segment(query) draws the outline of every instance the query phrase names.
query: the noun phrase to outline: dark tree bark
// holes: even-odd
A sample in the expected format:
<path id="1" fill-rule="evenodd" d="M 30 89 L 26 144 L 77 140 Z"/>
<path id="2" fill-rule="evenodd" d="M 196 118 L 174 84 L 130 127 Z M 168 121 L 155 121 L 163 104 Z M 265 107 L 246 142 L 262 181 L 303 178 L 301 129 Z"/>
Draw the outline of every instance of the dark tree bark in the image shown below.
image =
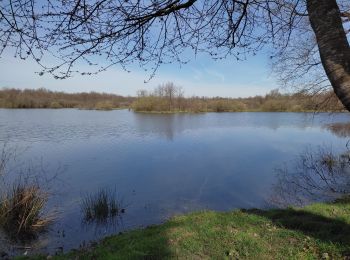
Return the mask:
<path id="1" fill-rule="evenodd" d="M 323 66 L 335 93 L 347 110 L 350 111 L 350 49 L 341 19 L 341 13 L 337 4 L 336 0 L 307 0 L 307 7 L 310 21 L 312 28 L 315 33 L 320 55 Z"/>

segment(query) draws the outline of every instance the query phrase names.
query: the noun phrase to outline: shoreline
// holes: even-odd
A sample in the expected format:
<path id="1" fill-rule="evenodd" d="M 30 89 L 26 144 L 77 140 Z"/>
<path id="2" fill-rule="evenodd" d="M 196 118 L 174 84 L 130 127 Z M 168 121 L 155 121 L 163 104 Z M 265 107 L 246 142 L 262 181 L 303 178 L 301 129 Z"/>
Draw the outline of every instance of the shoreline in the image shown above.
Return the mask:
<path id="1" fill-rule="evenodd" d="M 130 110 L 135 113 L 146 114 L 196 114 L 215 113 L 219 114 L 224 113 L 346 113 L 349 111 L 316 111 L 312 110 L 298 111 L 268 111 L 256 110 L 236 111 L 224 111 L 220 112 L 212 111 L 203 111 L 199 112 L 187 111 L 136 111 Z"/>
<path id="2" fill-rule="evenodd" d="M 57 259 L 136 259 L 143 258 L 160 259 L 177 258 L 184 259 L 191 258 L 266 259 L 273 255 L 275 259 L 297 258 L 302 259 L 348 259 L 350 255 L 350 197 L 344 197 L 333 202 L 315 203 L 301 208 L 291 207 L 284 209 L 271 209 L 267 210 L 253 209 L 240 209 L 227 212 L 209 211 L 201 211 L 173 217 L 162 224 L 149 226 L 143 229 L 136 229 L 120 234 L 109 236 L 96 243 L 92 242 L 90 246 L 78 249 L 72 250 L 67 253 L 55 256 L 45 255 L 36 255 L 25 257 L 21 257 L 17 259 L 46 259 L 50 258 Z"/>
<path id="3" fill-rule="evenodd" d="M 127 107 L 113 108 L 109 109 L 91 108 L 78 108 L 74 107 L 68 108 L 70 107 L 64 108 L 44 108 L 40 107 L 34 108 L 14 108 L 0 107 L 0 109 L 7 110 L 61 110 L 72 109 L 76 110 L 97 111 L 104 111 L 109 112 L 107 111 L 124 110 L 128 110 L 131 112 L 142 114 L 198 114 L 215 113 L 219 114 L 224 113 L 331 113 L 329 114 L 336 113 L 348 113 L 348 111 L 342 110 L 343 111 L 319 110 L 314 110 L 294 111 L 279 111 L 257 110 L 253 110 L 231 111 L 219 111 L 221 112 L 213 111 L 201 111 L 197 112 L 193 111 L 136 111 L 132 109 Z"/>

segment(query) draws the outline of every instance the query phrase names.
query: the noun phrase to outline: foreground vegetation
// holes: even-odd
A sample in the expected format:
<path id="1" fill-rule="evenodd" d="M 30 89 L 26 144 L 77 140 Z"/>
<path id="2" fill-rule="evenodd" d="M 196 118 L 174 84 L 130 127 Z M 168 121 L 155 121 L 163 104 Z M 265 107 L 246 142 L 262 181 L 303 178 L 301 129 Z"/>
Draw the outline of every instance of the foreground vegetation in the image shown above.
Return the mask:
<path id="1" fill-rule="evenodd" d="M 176 217 L 163 224 L 133 231 L 124 234 L 108 237 L 95 246 L 74 251 L 64 255 L 55 256 L 55 259 L 162 259 L 170 258 L 191 259 L 278 259 L 349 259 L 350 255 L 350 198 L 344 198 L 332 203 L 323 203 L 315 204 L 302 208 L 275 209 L 266 211 L 260 210 L 238 210 L 226 213 L 209 211 L 193 213 L 188 215 Z M 36 256 L 37 259 L 47 259 L 43 256 Z"/>
<path id="2" fill-rule="evenodd" d="M 0 228 L 6 233 L 8 237 L 14 240 L 23 240 L 35 238 L 40 232 L 44 231 L 53 220 L 53 216 L 46 215 L 42 214 L 43 209 L 47 201 L 48 196 L 39 186 L 21 183 L 14 183 L 12 189 L 10 187 L 9 191 L 0 197 Z"/>
<path id="3" fill-rule="evenodd" d="M 0 151 L 0 232 L 4 232 L 9 239 L 13 241 L 21 241 L 35 239 L 39 234 L 47 229 L 54 219 L 54 215 L 44 211 L 49 197 L 49 193 L 43 186 L 40 181 L 40 176 L 35 174 L 35 170 L 31 165 L 27 167 L 25 172 L 21 168 L 17 168 L 18 173 L 9 167 L 9 162 L 20 165 L 22 163 L 16 160 L 17 156 L 15 148 L 10 148 L 6 142 Z"/>

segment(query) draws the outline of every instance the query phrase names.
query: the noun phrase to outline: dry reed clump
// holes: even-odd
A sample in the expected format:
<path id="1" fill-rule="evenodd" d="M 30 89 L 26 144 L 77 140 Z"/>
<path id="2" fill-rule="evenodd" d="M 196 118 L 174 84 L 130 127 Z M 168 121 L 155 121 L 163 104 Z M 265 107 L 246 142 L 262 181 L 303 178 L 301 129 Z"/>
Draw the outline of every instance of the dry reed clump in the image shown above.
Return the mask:
<path id="1" fill-rule="evenodd" d="M 30 184 L 16 183 L 12 187 L 7 193 L 3 194 L 0 200 L 0 226 L 7 234 L 10 238 L 17 239 L 26 239 L 36 237 L 40 232 L 45 230 L 49 224 L 53 221 L 53 216 L 44 216 L 42 211 L 48 199 L 48 194 L 42 190 L 39 186 Z"/>

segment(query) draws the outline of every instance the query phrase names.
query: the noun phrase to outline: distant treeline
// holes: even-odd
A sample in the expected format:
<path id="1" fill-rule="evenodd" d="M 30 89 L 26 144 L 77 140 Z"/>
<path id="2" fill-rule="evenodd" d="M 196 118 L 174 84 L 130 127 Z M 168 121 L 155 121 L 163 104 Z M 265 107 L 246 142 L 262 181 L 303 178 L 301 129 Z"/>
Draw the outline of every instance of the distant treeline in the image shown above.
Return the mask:
<path id="1" fill-rule="evenodd" d="M 132 104 L 133 111 L 144 112 L 234 112 L 255 111 L 278 112 L 295 112 L 318 111 L 341 111 L 345 110 L 332 91 L 312 95 L 305 92 L 301 92 L 292 94 L 282 94 L 277 89 L 272 91 L 264 96 L 259 96 L 244 98 L 231 98 L 215 97 L 211 98 L 205 97 L 184 97 L 184 93 L 181 87 L 178 87 L 171 83 L 167 83 L 158 87 L 151 92 L 144 90 L 139 90 L 137 94 L 137 98 Z"/>
<path id="2" fill-rule="evenodd" d="M 312 95 L 304 92 L 289 94 L 282 94 L 276 89 L 265 95 L 245 98 L 201 97 L 185 97 L 182 88 L 176 86 L 172 83 L 166 83 L 156 88 L 152 91 L 140 90 L 137 93 L 137 97 L 125 97 L 114 94 L 100 93 L 93 92 L 87 93 L 76 93 L 72 94 L 68 93 L 51 91 L 43 88 L 39 89 L 26 89 L 22 90 L 18 89 L 6 88 L 0 89 L 0 108 L 72 108 L 87 109 L 108 110 L 122 108 L 131 108 L 137 112 L 157 112 L 161 113 L 178 112 L 240 112 L 249 111 L 294 112 L 317 111 L 346 111 L 343 107 L 332 91 L 315 94 Z"/>
<path id="3" fill-rule="evenodd" d="M 43 88 L 37 89 L 24 89 L 24 90 L 9 88 L 4 88 L 0 90 L 0 107 L 5 108 L 69 108 L 92 109 L 108 110 L 112 109 L 129 107 L 132 102 L 135 98 L 129 97 L 125 97 L 113 94 L 99 93 L 94 92 L 86 93 L 74 93 L 72 94 L 68 93 L 51 91 Z"/>

